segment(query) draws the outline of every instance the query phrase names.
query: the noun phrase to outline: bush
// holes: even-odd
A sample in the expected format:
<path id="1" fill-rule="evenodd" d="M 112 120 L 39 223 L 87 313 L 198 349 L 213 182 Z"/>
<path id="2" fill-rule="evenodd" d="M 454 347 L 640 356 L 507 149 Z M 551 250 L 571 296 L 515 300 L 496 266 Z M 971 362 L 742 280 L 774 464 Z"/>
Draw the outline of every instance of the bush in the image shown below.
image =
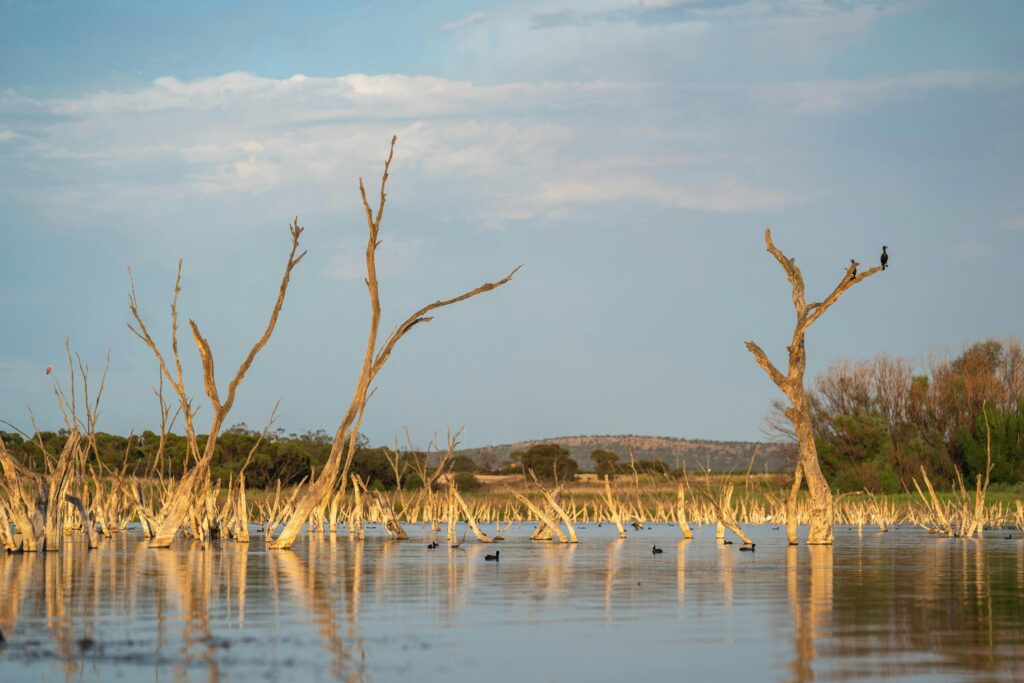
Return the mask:
<path id="1" fill-rule="evenodd" d="M 454 474 L 452 481 L 460 492 L 471 492 L 480 489 L 483 485 L 480 481 L 474 474 L 467 472 L 459 472 Z"/>

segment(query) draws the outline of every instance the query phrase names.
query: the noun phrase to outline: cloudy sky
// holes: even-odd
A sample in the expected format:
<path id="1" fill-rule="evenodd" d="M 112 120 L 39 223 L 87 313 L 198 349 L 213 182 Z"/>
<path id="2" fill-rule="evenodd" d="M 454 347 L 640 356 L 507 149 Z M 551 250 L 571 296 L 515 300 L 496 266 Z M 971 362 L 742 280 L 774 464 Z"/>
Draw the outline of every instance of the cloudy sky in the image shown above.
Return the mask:
<path id="1" fill-rule="evenodd" d="M 129 264 L 146 321 L 166 346 L 170 295 L 177 258 L 185 259 L 180 314 L 197 320 L 213 347 L 222 385 L 265 325 L 288 247 L 287 222 L 298 215 L 309 254 L 297 271 L 275 336 L 242 387 L 230 421 L 261 426 L 278 398 L 285 430 L 334 429 L 351 396 L 368 320 L 361 256 L 366 230 L 356 190 L 359 175 L 376 185 L 391 133 L 399 135 L 380 254 L 385 331 L 419 305 L 524 267 L 511 285 L 439 314 L 405 338 L 381 378 L 362 429 L 376 442 L 390 442 L 405 424 L 419 442 L 448 425 L 465 427 L 468 446 L 555 435 L 630 433 L 723 439 L 757 438 L 774 389 L 742 345 L 753 338 L 781 362 L 794 319 L 785 277 L 763 248 L 762 230 L 772 225 L 778 244 L 802 266 L 813 299 L 833 287 L 850 258 L 873 264 L 883 243 L 890 246 L 892 269 L 855 288 L 815 326 L 807 341 L 813 372 L 839 357 L 868 357 L 880 352 L 916 357 L 988 336 L 1024 335 L 1024 191 L 1024 2 L 594 0 L 587 2 L 53 2 L 5 0 L 0 12 L 0 417 L 28 427 L 27 404 L 46 428 L 60 426 L 45 366 L 60 366 L 65 335 L 97 374 L 108 349 L 112 359 L 100 429 L 124 432 L 156 425 L 156 362 L 126 327 Z M 191 393 L 201 396 L 194 346 L 183 336 Z"/>

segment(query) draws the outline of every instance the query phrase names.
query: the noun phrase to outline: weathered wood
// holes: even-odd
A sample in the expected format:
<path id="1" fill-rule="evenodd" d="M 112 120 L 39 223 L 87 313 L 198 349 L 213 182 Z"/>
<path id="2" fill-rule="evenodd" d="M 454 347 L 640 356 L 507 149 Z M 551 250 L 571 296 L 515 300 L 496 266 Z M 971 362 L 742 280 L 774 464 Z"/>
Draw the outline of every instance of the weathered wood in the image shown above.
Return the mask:
<path id="1" fill-rule="evenodd" d="M 380 244 L 379 232 L 386 200 L 386 186 L 397 136 L 393 136 L 382 176 L 378 206 L 375 215 L 368 200 L 362 178 L 358 182 L 368 228 L 368 237 L 365 255 L 367 276 L 365 280 L 369 295 L 371 314 L 368 336 L 360 373 L 351 402 L 337 429 L 328 459 L 320 474 L 296 504 L 296 508 L 284 529 L 271 546 L 278 549 L 290 548 L 313 508 L 329 498 L 333 494 L 336 483 L 340 481 L 341 491 L 345 490 L 352 461 L 356 451 L 358 432 L 371 391 L 372 383 L 389 358 L 400 339 L 415 326 L 432 320 L 431 311 L 463 301 L 506 284 L 513 278 L 518 268 L 500 280 L 483 284 L 474 289 L 449 299 L 439 300 L 422 307 L 397 326 L 378 348 L 378 340 L 381 311 L 376 264 L 376 251 Z"/>
<path id="2" fill-rule="evenodd" d="M 746 346 L 759 365 L 791 402 L 786 414 L 794 426 L 799 444 L 799 454 L 787 514 L 787 535 L 790 543 L 796 543 L 795 514 L 795 498 L 799 488 L 801 475 L 806 479 L 811 499 L 809 544 L 831 544 L 833 539 L 834 505 L 830 489 L 820 468 L 814 439 L 810 405 L 804 386 L 804 375 L 806 368 L 805 336 L 809 327 L 851 287 L 883 270 L 880 265 L 857 274 L 858 263 L 852 260 L 839 282 L 828 296 L 820 302 L 806 303 L 803 277 L 793 258 L 788 258 L 774 244 L 770 229 L 766 229 L 764 237 L 767 251 L 775 258 L 783 269 L 791 286 L 791 298 L 797 316 L 791 343 L 787 348 L 789 355 L 788 372 L 782 373 L 756 343 L 747 340 Z"/>

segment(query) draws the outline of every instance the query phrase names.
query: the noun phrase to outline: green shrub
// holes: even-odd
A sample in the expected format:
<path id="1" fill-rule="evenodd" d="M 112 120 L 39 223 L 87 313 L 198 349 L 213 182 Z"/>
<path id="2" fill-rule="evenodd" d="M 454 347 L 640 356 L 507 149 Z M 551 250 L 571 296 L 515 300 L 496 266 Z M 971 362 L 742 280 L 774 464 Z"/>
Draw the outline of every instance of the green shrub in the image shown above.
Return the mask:
<path id="1" fill-rule="evenodd" d="M 466 492 L 471 492 L 480 489 L 483 485 L 480 481 L 474 474 L 467 472 L 459 472 L 454 474 L 453 481 L 459 491 Z"/>

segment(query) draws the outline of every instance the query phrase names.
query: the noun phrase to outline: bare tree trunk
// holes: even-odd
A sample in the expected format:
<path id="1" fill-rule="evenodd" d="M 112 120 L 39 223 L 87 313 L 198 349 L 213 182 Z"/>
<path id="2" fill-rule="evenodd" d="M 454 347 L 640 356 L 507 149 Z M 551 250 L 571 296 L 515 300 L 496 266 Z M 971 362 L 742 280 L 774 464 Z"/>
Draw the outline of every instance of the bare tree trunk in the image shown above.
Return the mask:
<path id="1" fill-rule="evenodd" d="M 297 254 L 302 228 L 296 220 L 289 227 L 291 238 L 291 248 L 276 300 L 268 322 L 261 337 L 252 347 L 229 384 L 227 393 L 222 402 L 217 386 L 212 349 L 193 320 L 188 321 L 202 362 L 204 388 L 213 409 L 211 424 L 203 452 L 199 458 L 192 420 L 191 400 L 185 391 L 177 345 L 177 298 L 180 291 L 181 265 L 180 260 L 172 308 L 172 347 L 177 376 L 172 375 L 163 355 L 150 334 L 140 315 L 133 285 L 130 297 L 129 308 L 136 322 L 135 326 L 129 325 L 129 329 L 151 349 L 159 363 L 162 373 L 175 388 L 184 414 L 189 445 L 198 457 L 195 466 L 184 475 L 161 510 L 156 531 L 150 545 L 154 547 L 168 547 L 175 537 L 197 496 L 197 489 L 201 483 L 208 483 L 210 462 L 213 458 L 219 432 L 234 402 L 237 389 L 260 351 L 266 346 L 273 332 L 282 309 L 293 269 L 302 261 L 306 252 Z"/>
<path id="2" fill-rule="evenodd" d="M 369 202 L 361 178 L 359 187 L 368 226 L 368 238 L 365 256 L 367 275 L 365 281 L 370 299 L 371 317 L 367 342 L 360 373 L 351 403 L 337 430 L 328 460 L 320 474 L 297 503 L 289 521 L 271 547 L 278 549 L 289 549 L 313 509 L 332 495 L 340 474 L 340 487 L 344 492 L 351 463 L 356 452 L 358 431 L 371 391 L 371 385 L 389 358 L 399 340 L 415 326 L 433 320 L 431 312 L 443 307 L 463 301 L 506 284 L 512 279 L 518 268 L 499 281 L 484 284 L 470 291 L 449 299 L 436 301 L 419 309 L 392 331 L 379 349 L 377 345 L 381 313 L 375 255 L 380 242 L 378 237 L 386 199 L 386 185 L 397 136 L 392 139 L 381 182 L 379 202 L 375 213 Z"/>
<path id="3" fill-rule="evenodd" d="M 684 483 L 680 482 L 677 485 L 677 519 L 680 530 L 685 539 L 693 539 L 693 534 L 686 520 L 685 495 Z"/>
<path id="4" fill-rule="evenodd" d="M 765 241 L 767 250 L 779 263 L 785 272 L 791 286 L 791 296 L 796 314 L 796 322 L 791 343 L 787 348 L 789 356 L 788 372 L 784 374 L 776 367 L 761 348 L 752 341 L 746 342 L 746 347 L 754 356 L 758 364 L 789 399 L 791 406 L 784 411 L 795 428 L 799 444 L 799 453 L 793 485 L 787 505 L 787 537 L 791 544 L 796 544 L 796 497 L 799 490 L 801 472 L 807 482 L 811 501 L 811 526 L 808 538 L 808 544 L 831 544 L 833 539 L 834 507 L 830 489 L 821 471 L 815 444 L 810 406 L 804 386 L 804 376 L 806 365 L 805 335 L 810 326 L 852 286 L 883 270 L 880 265 L 857 274 L 858 262 L 851 261 L 840 281 L 823 301 L 806 303 L 803 276 L 794 259 L 786 257 L 774 244 L 770 229 L 765 229 Z"/>
<path id="5" fill-rule="evenodd" d="M 787 538 L 789 545 L 798 545 L 798 497 L 802 482 L 803 472 L 799 457 L 795 469 L 794 478 L 786 504 Z"/>
<path id="6" fill-rule="evenodd" d="M 461 508 L 466 518 L 467 524 L 474 534 L 478 541 L 485 543 L 491 543 L 494 541 L 484 533 L 480 529 L 474 516 L 470 510 L 467 504 L 458 491 L 453 482 L 450 486 L 450 493 Z"/>

